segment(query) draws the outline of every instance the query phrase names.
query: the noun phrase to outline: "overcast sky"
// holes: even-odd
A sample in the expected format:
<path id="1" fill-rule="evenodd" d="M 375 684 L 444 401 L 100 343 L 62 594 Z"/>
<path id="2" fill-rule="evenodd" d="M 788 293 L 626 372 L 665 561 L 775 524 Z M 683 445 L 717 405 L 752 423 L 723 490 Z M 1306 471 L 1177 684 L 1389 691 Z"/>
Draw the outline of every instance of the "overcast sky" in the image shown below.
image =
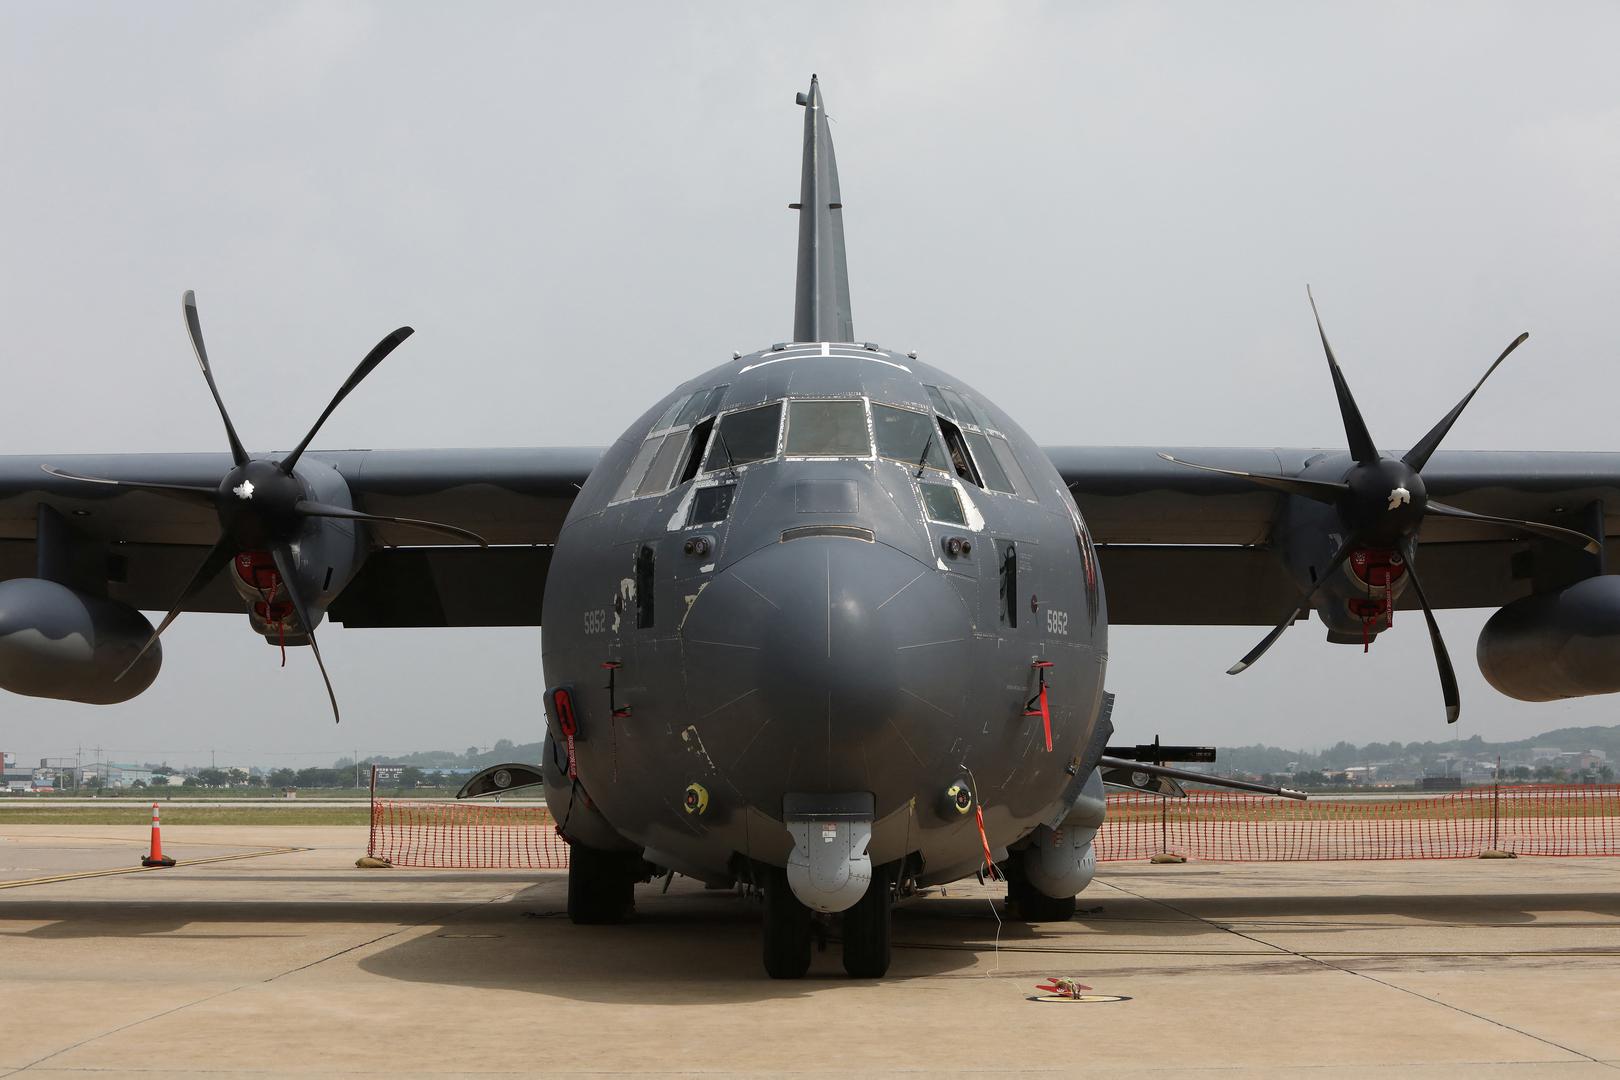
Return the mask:
<path id="1" fill-rule="evenodd" d="M 1376 440 L 1401 451 L 1439 419 L 1518 330 L 1532 334 L 1455 427 L 1446 448 L 1619 449 L 1616 302 L 1620 286 L 1620 8 L 1612 4 L 766 4 L 52 3 L 0 5 L 0 203 L 6 215 L 0 257 L 0 452 L 224 450 L 223 434 L 183 335 L 178 296 L 196 288 L 220 387 L 250 448 L 292 444 L 367 347 L 401 322 L 419 331 L 326 424 L 320 446 L 425 447 L 605 444 L 675 383 L 728 357 L 790 336 L 801 116 L 792 97 L 820 72 L 841 166 L 856 334 L 922 355 L 994 397 L 1042 444 L 1342 446 L 1343 435 L 1303 291 L 1308 281 Z M 0 746 L 26 759 L 100 745 L 118 759 L 282 763 L 539 738 L 541 681 L 538 630 L 328 630 L 321 639 L 346 715 L 334 730 L 311 658 L 297 650 L 284 671 L 241 616 L 185 615 L 165 636 L 163 675 L 141 698 L 114 708 L 0 697 Z M 1110 678 L 1122 737 L 1297 746 L 1448 737 L 1422 620 L 1407 620 L 1365 657 L 1300 623 L 1242 679 L 1222 673 L 1263 628 L 1124 628 L 1112 632 Z M 1471 659 L 1484 611 L 1441 613 L 1463 690 L 1462 736 L 1523 737 L 1554 726 L 1620 722 L 1615 699 L 1524 705 L 1490 691 Z"/>

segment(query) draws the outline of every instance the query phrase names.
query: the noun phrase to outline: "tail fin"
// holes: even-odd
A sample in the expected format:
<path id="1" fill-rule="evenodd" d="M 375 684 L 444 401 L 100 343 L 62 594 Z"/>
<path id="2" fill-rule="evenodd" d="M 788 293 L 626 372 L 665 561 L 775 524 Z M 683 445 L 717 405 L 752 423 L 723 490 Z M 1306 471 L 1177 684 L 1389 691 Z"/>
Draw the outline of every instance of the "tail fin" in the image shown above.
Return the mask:
<path id="1" fill-rule="evenodd" d="M 842 220 L 842 204 L 833 146 L 817 78 L 813 74 L 809 94 L 797 94 L 797 103 L 805 108 L 804 143 L 800 202 L 793 207 L 800 211 L 795 312 L 794 341 L 823 341 L 852 342 L 854 337 Z"/>

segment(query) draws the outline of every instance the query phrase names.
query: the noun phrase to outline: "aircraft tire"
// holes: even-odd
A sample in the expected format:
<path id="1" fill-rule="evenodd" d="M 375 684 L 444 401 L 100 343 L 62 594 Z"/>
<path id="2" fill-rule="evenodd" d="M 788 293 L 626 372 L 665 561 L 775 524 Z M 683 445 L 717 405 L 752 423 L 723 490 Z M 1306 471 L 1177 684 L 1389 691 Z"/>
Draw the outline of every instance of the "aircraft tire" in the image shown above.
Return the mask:
<path id="1" fill-rule="evenodd" d="M 764 966 L 769 976 L 776 979 L 796 979 L 804 977 L 810 966 L 812 950 L 812 913 L 793 893 L 783 869 L 771 867 L 765 886 L 763 945 Z"/>
<path id="2" fill-rule="evenodd" d="M 576 925 L 609 925 L 623 923 L 629 919 L 634 909 L 634 888 L 637 877 L 624 853 L 606 852 L 573 842 L 570 849 L 567 901 L 569 919 Z"/>
<path id="3" fill-rule="evenodd" d="M 1059 922 L 1071 920 L 1077 909 L 1076 897 L 1055 898 L 1045 895 L 1020 875 L 1009 877 L 1008 886 L 1009 913 L 1014 920 L 1025 922 Z"/>
<path id="4" fill-rule="evenodd" d="M 843 964 L 847 974 L 854 978 L 865 979 L 880 978 L 888 972 L 892 956 L 892 920 L 893 898 L 887 874 L 875 873 L 863 897 L 843 914 Z"/>

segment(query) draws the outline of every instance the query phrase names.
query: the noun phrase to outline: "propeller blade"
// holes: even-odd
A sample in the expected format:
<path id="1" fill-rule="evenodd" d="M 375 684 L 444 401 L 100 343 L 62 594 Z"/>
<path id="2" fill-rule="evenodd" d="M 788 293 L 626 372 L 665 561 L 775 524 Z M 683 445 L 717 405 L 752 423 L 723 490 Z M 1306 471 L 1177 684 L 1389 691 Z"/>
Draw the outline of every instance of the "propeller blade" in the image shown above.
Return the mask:
<path id="1" fill-rule="evenodd" d="M 333 688 L 316 641 L 313 626 L 306 606 L 297 586 L 296 568 L 290 549 L 284 544 L 277 544 L 272 549 L 272 555 L 283 587 L 300 623 L 304 627 L 309 644 L 326 687 L 334 714 L 334 721 L 340 723 L 341 717 Z"/>
<path id="2" fill-rule="evenodd" d="M 203 590 L 234 556 L 234 546 L 226 536 L 221 536 L 210 550 L 166 616 L 130 662 L 114 681 L 120 680 L 129 673 L 185 608 L 188 602 Z"/>
<path id="3" fill-rule="evenodd" d="M 1547 524 L 1475 513 L 1430 499 L 1425 507 L 1427 513 L 1501 527 L 1506 530 L 1530 533 L 1582 548 L 1589 554 L 1597 555 L 1602 550 L 1599 541 L 1581 532 Z"/>
<path id="4" fill-rule="evenodd" d="M 69 480 L 167 494 L 173 494 L 199 498 L 212 504 L 217 496 L 217 489 L 199 486 L 116 480 L 89 476 L 70 472 L 47 464 L 40 465 L 42 471 L 52 476 Z"/>
<path id="5" fill-rule="evenodd" d="M 295 505 L 294 510 L 302 516 L 333 518 L 366 522 L 398 524 L 446 534 L 460 539 L 472 541 L 482 547 L 488 547 L 488 541 L 474 532 L 451 525 L 404 517 L 373 515 L 342 507 L 301 499 Z"/>
<path id="6" fill-rule="evenodd" d="M 1228 674 L 1236 675 L 1248 669 L 1268 650 L 1289 626 L 1310 608 L 1310 603 L 1319 589 L 1340 567 L 1359 543 L 1359 536 L 1351 535 L 1344 541 L 1290 615 L 1273 630 L 1254 648 L 1228 670 Z"/>
<path id="7" fill-rule="evenodd" d="M 1158 456 L 1163 460 L 1191 468 L 1245 480 L 1259 486 L 1265 487 L 1328 504 L 1335 504 L 1348 489 L 1348 485 L 1340 482 L 1310 480 L 1254 473 L 1205 465 L 1177 458 L 1165 452 L 1159 452 Z"/>
<path id="8" fill-rule="evenodd" d="M 1460 695 L 1452 663 L 1418 575 L 1416 567 L 1416 541 L 1408 537 L 1403 544 L 1403 553 L 1413 588 L 1419 600 L 1427 623 L 1439 675 L 1448 724 L 1455 723 L 1460 716 Z"/>
<path id="9" fill-rule="evenodd" d="M 212 374 L 203 340 L 194 291 L 188 289 L 183 295 L 183 311 L 191 342 L 208 386 L 220 413 L 226 432 L 235 465 L 239 467 L 249 462 L 249 457 L 238 437 L 216 385 Z"/>
<path id="10" fill-rule="evenodd" d="M 1358 406 L 1339 367 L 1325 333 L 1310 290 L 1307 285 L 1307 292 L 1330 370 L 1347 438 L 1348 446 L 1354 458 L 1362 464 L 1378 461 L 1380 456 L 1369 433 Z"/>
<path id="11" fill-rule="evenodd" d="M 413 327 L 405 326 L 394 330 L 379 342 L 358 365 L 339 389 L 331 401 L 301 442 L 281 464 L 282 471 L 291 475 L 298 460 L 333 411 L 359 383 L 405 340 L 414 333 Z"/>
<path id="12" fill-rule="evenodd" d="M 1528 331 L 1519 335 L 1498 357 L 1464 398 L 1426 434 L 1402 459 L 1415 470 L 1420 472 L 1465 408 L 1484 383 L 1509 354 L 1528 339 Z"/>

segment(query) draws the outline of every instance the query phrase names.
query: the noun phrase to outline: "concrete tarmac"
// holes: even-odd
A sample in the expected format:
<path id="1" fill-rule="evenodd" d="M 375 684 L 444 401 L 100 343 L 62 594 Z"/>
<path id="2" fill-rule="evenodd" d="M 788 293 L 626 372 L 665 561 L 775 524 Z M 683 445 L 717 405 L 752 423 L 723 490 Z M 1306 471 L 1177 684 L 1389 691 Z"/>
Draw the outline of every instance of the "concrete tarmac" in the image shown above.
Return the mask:
<path id="1" fill-rule="evenodd" d="M 147 838 L 140 827 L 0 825 L 0 1074 L 184 1075 L 188 1077 L 719 1074 L 737 1076 L 998 1074 L 1003 1075 L 1410 1077 L 1614 1076 L 1620 1067 L 1620 859 L 1283 864 L 1105 864 L 1071 923 L 1026 925 L 998 922 L 998 889 L 970 882 L 933 891 L 896 910 L 894 968 L 877 983 L 844 979 L 834 941 L 802 982 L 770 982 L 760 970 L 757 905 L 677 879 L 668 894 L 643 886 L 634 925 L 574 928 L 564 917 L 565 875 L 559 872 L 356 870 L 364 828 L 176 826 L 164 830 L 176 869 L 130 872 Z M 1036 982 L 1068 974 L 1123 1002 L 1032 1003 Z"/>

